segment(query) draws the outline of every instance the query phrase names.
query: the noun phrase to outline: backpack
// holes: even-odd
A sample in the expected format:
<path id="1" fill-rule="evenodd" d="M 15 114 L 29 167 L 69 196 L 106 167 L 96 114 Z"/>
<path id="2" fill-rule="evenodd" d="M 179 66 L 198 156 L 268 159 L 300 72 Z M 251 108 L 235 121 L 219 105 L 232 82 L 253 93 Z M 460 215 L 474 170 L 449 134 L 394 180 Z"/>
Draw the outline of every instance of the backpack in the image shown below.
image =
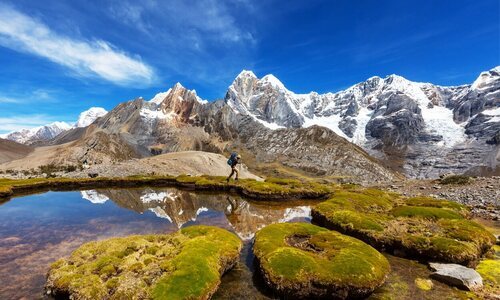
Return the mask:
<path id="1" fill-rule="evenodd" d="M 236 152 L 233 152 L 229 158 L 227 162 L 228 165 L 232 166 L 234 161 L 236 160 L 237 154 Z"/>

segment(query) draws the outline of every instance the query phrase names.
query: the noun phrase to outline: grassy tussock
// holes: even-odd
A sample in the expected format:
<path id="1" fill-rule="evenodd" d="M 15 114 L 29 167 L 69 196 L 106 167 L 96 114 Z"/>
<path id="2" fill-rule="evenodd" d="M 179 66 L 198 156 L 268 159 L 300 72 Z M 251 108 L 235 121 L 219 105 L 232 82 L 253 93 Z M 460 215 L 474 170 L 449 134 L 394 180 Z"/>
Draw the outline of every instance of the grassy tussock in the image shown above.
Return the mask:
<path id="1" fill-rule="evenodd" d="M 310 224 L 302 223 L 285 223 L 270 225 L 257 232 L 254 247 L 254 252 L 259 262 L 266 281 L 272 287 L 282 294 L 292 297 L 296 296 L 304 298 L 339 295 L 343 298 L 365 296 L 383 283 L 390 269 L 389 263 L 383 255 L 368 245 L 354 238 Z"/>
<path id="2" fill-rule="evenodd" d="M 450 175 L 440 179 L 439 183 L 444 185 L 451 184 L 461 185 L 468 184 L 470 181 L 470 177 L 463 175 Z"/>
<path id="3" fill-rule="evenodd" d="M 405 199 L 397 195 L 378 191 L 354 189 L 335 192 L 330 199 L 316 206 L 313 210 L 313 221 L 325 226 L 357 237 L 376 247 L 391 250 L 401 250 L 405 253 L 426 259 L 457 263 L 468 265 L 475 265 L 483 253 L 493 246 L 495 239 L 493 235 L 480 225 L 465 218 L 468 212 L 467 208 L 457 203 L 432 198 L 422 197 Z"/>
<path id="4" fill-rule="evenodd" d="M 207 299 L 215 292 L 220 283 L 220 278 L 225 271 L 233 266 L 238 259 L 242 245 L 240 240 L 233 234 L 223 229 L 209 226 L 192 226 L 173 234 L 165 235 L 151 235 L 123 237 L 87 243 L 73 252 L 69 258 L 58 260 L 50 266 L 46 288 L 56 295 L 67 295 L 76 299 Z"/>

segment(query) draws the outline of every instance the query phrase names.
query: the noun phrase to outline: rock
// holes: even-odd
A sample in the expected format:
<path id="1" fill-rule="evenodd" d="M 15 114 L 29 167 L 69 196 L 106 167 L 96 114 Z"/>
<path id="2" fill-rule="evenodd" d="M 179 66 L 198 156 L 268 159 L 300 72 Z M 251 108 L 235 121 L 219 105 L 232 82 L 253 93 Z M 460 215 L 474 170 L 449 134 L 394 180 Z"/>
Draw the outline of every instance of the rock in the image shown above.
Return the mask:
<path id="1" fill-rule="evenodd" d="M 480 290 L 483 286 L 483 281 L 481 275 L 473 269 L 460 265 L 456 264 L 452 264 L 430 263 L 430 268 L 435 272 L 431 274 L 431 277 L 452 286 L 471 291 L 475 291 Z"/>
<path id="2" fill-rule="evenodd" d="M 97 176 L 100 174 L 97 173 L 88 173 L 88 177 L 93 178 L 99 177 Z"/>

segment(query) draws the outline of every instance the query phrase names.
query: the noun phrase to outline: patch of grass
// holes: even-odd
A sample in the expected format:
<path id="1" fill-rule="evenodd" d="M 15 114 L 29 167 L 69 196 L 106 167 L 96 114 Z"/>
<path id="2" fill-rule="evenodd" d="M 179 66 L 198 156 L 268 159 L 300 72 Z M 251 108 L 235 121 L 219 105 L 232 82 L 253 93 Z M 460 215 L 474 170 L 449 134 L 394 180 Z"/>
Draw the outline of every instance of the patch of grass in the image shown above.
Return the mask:
<path id="1" fill-rule="evenodd" d="M 434 207 L 427 207 L 421 206 L 417 207 L 411 206 L 399 206 L 394 208 L 391 212 L 393 216 L 398 217 L 418 217 L 428 219 L 435 219 L 433 220 L 442 219 L 463 219 L 462 215 L 451 210 Z"/>
<path id="2" fill-rule="evenodd" d="M 496 245 L 493 248 L 493 253 L 492 257 L 482 260 L 477 267 L 476 270 L 481 276 L 483 279 L 484 288 L 483 289 L 484 298 L 489 300 L 489 298 L 493 299 L 500 294 L 500 246 Z"/>
<path id="3" fill-rule="evenodd" d="M 365 296 L 383 283 L 390 269 L 389 264 L 384 256 L 368 245 L 354 238 L 310 224 L 302 223 L 283 223 L 269 225 L 256 233 L 254 252 L 258 260 L 267 283 L 279 293 L 292 297 L 322 297 L 336 295 L 341 295 L 349 297 L 360 297 Z"/>
<path id="4" fill-rule="evenodd" d="M 304 182 L 292 180 L 291 181 L 270 179 L 268 181 L 262 182 L 251 179 L 245 179 L 237 181 L 226 182 L 225 177 L 217 176 L 193 176 L 181 175 L 177 177 L 167 176 L 141 175 L 134 176 L 110 178 L 101 177 L 93 178 L 38 178 L 14 180 L 0 178 L 0 197 L 6 197 L 14 195 L 20 191 L 23 193 L 35 192 L 42 189 L 58 189 L 100 187 L 132 187 L 140 185 L 175 186 L 191 186 L 196 189 L 204 190 L 223 191 L 234 191 L 251 198 L 258 199 L 274 199 L 278 200 L 295 199 L 306 199 L 326 197 L 338 187 L 333 185 L 306 181 Z"/>
<path id="5" fill-rule="evenodd" d="M 51 163 L 53 164 L 42 165 L 38 167 L 39 172 L 37 173 L 44 173 L 48 175 L 57 172 L 73 172 L 77 170 L 81 170 L 84 168 L 80 165 L 58 165 Z"/>
<path id="6" fill-rule="evenodd" d="M 431 207 L 444 208 L 452 210 L 458 212 L 464 216 L 467 216 L 470 210 L 464 205 L 459 204 L 459 203 L 442 199 L 438 199 L 430 197 L 422 196 L 417 197 L 413 197 L 405 200 L 406 205 L 411 206 L 418 206 Z"/>
<path id="7" fill-rule="evenodd" d="M 242 244 L 235 235 L 223 229 L 209 226 L 192 226 L 173 234 L 165 235 L 151 235 L 116 238 L 85 244 L 73 252 L 69 258 L 62 259 L 52 264 L 48 275 L 46 288 L 56 294 L 66 294 L 76 299 L 148 299 L 208 299 L 216 290 L 220 283 L 220 277 L 227 269 L 231 268 L 238 259 Z"/>
<path id="8" fill-rule="evenodd" d="M 312 210 L 313 222 L 324 226 L 359 238 L 376 247 L 390 250 L 401 250 L 394 253 L 404 253 L 425 259 L 430 259 L 469 265 L 473 266 L 479 259 L 495 242 L 494 236 L 477 223 L 464 219 L 467 211 L 463 206 L 447 201 L 422 197 L 406 199 L 399 196 L 378 191 L 359 190 L 338 191 L 328 200 L 319 204 Z"/>
<path id="9" fill-rule="evenodd" d="M 415 278 L 414 282 L 416 286 L 420 289 L 424 291 L 428 291 L 432 289 L 433 285 L 432 281 L 429 279 L 419 278 Z"/>
<path id="10" fill-rule="evenodd" d="M 450 175 L 440 179 L 439 183 L 444 185 L 451 184 L 461 185 L 468 184 L 470 181 L 470 177 L 463 175 Z"/>
<path id="11" fill-rule="evenodd" d="M 353 230 L 358 230 L 365 231 L 363 230 L 384 231 L 384 224 L 380 218 L 376 215 L 364 213 L 357 212 L 353 210 L 344 210 L 332 209 L 329 217 L 336 220 L 337 224 L 341 227 L 347 232 Z"/>

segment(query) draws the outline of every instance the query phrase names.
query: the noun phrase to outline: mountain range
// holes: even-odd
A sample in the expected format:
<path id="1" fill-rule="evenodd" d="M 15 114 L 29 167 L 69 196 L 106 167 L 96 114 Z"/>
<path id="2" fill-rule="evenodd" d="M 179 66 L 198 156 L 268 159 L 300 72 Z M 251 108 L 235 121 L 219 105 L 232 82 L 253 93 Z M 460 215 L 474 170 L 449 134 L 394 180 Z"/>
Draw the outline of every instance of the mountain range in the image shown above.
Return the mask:
<path id="1" fill-rule="evenodd" d="M 80 128 L 88 126 L 98 118 L 106 114 L 108 112 L 103 108 L 97 107 L 93 107 L 81 113 L 80 114 L 78 120 L 72 125 L 65 122 L 55 122 L 45 125 L 29 129 L 24 129 L 6 134 L 0 136 L 2 138 L 17 142 L 22 144 L 31 145 L 51 140 L 60 134 L 74 128 Z"/>
<path id="2" fill-rule="evenodd" d="M 37 159 L 42 162 L 52 161 L 61 163 L 67 161 L 88 164 L 98 164 L 144 157 L 162 153 L 189 150 L 199 150 L 220 153 L 238 151 L 243 154 L 247 163 L 265 173 L 272 173 L 278 169 L 297 170 L 316 176 L 340 176 L 363 182 L 394 179 L 397 175 L 394 169 L 411 177 L 426 178 L 452 172 L 479 175 L 498 174 L 500 134 L 500 66 L 481 73 L 472 84 L 452 87 L 410 81 L 400 76 L 372 77 L 345 90 L 334 93 L 319 94 L 314 92 L 307 94 L 297 94 L 289 90 L 274 75 L 267 75 L 259 79 L 252 71 L 242 71 L 229 87 L 224 99 L 210 102 L 200 98 L 194 90 L 188 90 L 178 83 L 166 92 L 159 93 L 149 101 L 139 98 L 122 103 L 109 112 L 93 113 L 85 122 L 81 122 L 48 139 L 36 138 L 38 148 L 29 155 L 38 155 Z"/>

